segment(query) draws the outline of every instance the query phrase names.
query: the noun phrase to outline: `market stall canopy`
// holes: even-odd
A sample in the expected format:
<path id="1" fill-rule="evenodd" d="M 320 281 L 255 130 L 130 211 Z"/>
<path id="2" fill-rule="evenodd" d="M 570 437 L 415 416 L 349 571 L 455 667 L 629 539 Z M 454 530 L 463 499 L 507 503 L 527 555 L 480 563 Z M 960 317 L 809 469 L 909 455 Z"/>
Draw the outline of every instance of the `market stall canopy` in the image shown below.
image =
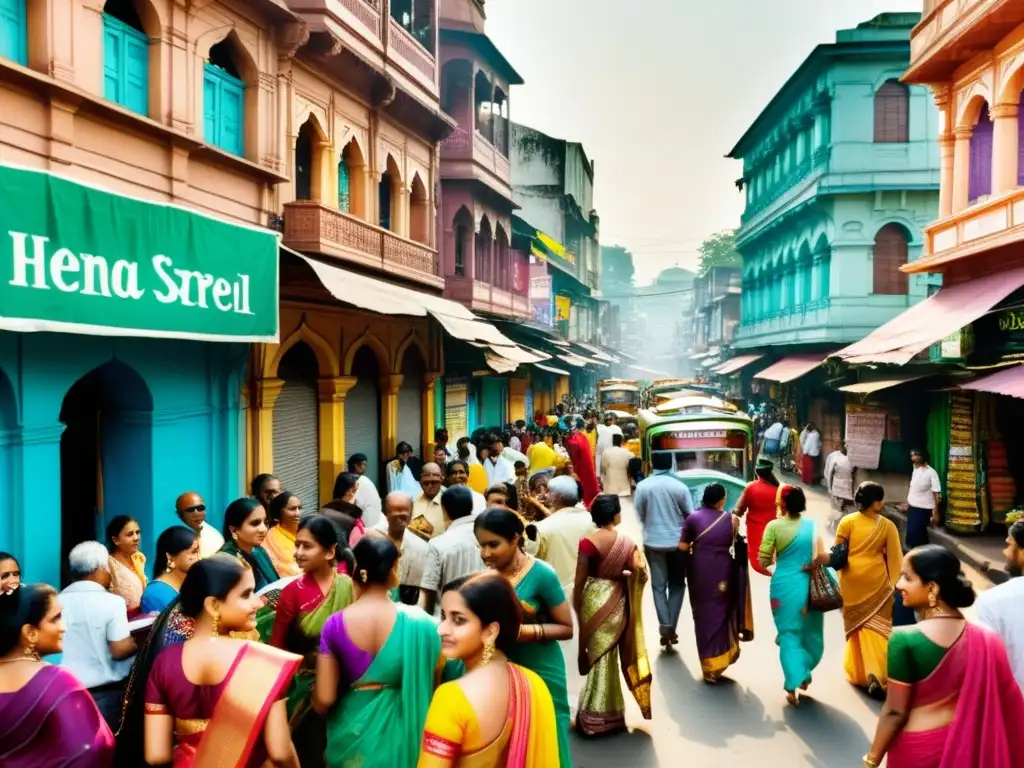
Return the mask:
<path id="1" fill-rule="evenodd" d="M 609 351 L 594 345 L 581 342 L 576 342 L 577 346 L 590 353 L 595 360 L 607 363 L 615 363 L 620 362 L 620 358 L 613 354 Z"/>
<path id="2" fill-rule="evenodd" d="M 534 367 L 547 372 L 557 374 L 557 375 L 572 376 L 569 371 L 545 364 L 537 363 L 533 363 Z"/>
<path id="3" fill-rule="evenodd" d="M 0 329 L 19 332 L 54 332 L 89 335 L 187 339 L 212 342 L 276 342 L 278 338 L 279 234 L 266 229 L 222 220 L 175 204 L 140 200 L 44 171 L 0 164 Z"/>
<path id="4" fill-rule="evenodd" d="M 968 383 L 960 385 L 960 389 L 991 393 L 1016 398 L 1024 399 L 1024 366 L 1018 364 Z"/>
<path id="5" fill-rule="evenodd" d="M 873 381 L 865 381 L 845 386 L 839 387 L 839 391 L 855 394 L 871 394 L 875 392 L 901 385 L 909 382 L 919 380 L 930 375 L 926 373 L 911 373 L 913 374 L 893 375 L 886 378 Z"/>
<path id="6" fill-rule="evenodd" d="M 1024 267 L 1018 267 L 956 285 L 941 288 L 937 294 L 924 300 L 879 328 L 860 341 L 837 352 L 833 356 L 851 364 L 879 363 L 903 365 L 933 344 L 956 333 L 980 318 L 1024 284 Z"/>
<path id="7" fill-rule="evenodd" d="M 747 355 L 743 356 L 738 356 L 712 369 L 714 373 L 721 375 L 726 375 L 734 373 L 751 364 L 763 358 L 763 355 Z"/>
<path id="8" fill-rule="evenodd" d="M 788 356 L 778 361 L 767 368 L 754 375 L 754 378 L 786 383 L 797 379 L 809 373 L 823 364 L 828 354 L 819 352 L 817 353 L 804 353 Z"/>

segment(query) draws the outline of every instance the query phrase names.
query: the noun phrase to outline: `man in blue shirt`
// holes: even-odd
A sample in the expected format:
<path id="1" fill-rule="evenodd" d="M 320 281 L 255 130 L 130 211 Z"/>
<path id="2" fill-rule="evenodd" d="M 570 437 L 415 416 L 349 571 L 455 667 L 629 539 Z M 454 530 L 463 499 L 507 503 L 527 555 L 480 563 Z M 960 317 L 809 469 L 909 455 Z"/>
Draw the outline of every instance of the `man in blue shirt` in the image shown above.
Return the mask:
<path id="1" fill-rule="evenodd" d="M 685 554 L 678 550 L 684 519 L 694 511 L 691 494 L 686 485 L 671 474 L 674 456 L 669 452 L 654 452 L 651 458 L 653 474 L 637 485 L 633 501 L 642 527 L 645 554 L 649 565 L 662 646 L 668 650 L 679 642 L 676 630 L 685 592 Z"/>

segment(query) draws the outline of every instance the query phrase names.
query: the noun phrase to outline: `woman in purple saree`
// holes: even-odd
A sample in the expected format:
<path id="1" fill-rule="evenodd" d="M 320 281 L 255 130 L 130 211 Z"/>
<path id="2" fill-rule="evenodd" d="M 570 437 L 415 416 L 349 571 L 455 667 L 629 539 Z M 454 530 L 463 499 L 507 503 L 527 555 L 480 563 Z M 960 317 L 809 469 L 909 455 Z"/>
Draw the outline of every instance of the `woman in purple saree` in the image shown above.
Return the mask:
<path id="1" fill-rule="evenodd" d="M 739 659 L 741 642 L 753 639 L 753 627 L 748 578 L 746 552 L 735 550 L 739 519 L 725 510 L 727 491 L 720 483 L 710 483 L 704 490 L 701 508 L 687 518 L 684 524 L 680 549 L 689 552 L 688 567 L 689 596 L 695 624 L 695 633 L 704 681 L 709 684 L 716 683 L 728 667 Z"/>
<path id="2" fill-rule="evenodd" d="M 39 656 L 61 652 L 64 627 L 56 591 L 45 585 L 26 585 L 0 595 L 0 727 L 0 765 L 8 768 L 110 768 L 114 758 L 114 738 L 87 689 L 68 671 L 41 661 Z"/>

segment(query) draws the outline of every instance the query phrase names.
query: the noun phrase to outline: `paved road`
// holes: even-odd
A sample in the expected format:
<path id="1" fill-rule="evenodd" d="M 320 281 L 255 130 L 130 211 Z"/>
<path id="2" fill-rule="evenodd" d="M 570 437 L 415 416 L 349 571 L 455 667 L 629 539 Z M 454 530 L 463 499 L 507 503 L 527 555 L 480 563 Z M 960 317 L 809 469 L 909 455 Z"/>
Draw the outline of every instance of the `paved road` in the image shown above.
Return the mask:
<path id="1" fill-rule="evenodd" d="M 752 595 L 755 613 L 755 640 L 743 645 L 741 659 L 727 672 L 730 680 L 713 687 L 702 684 L 688 600 L 684 607 L 679 628 L 679 654 L 661 653 L 651 590 L 646 591 L 644 613 L 646 636 L 654 674 L 652 698 L 653 721 L 645 721 L 627 693 L 629 733 L 592 740 L 574 736 L 573 751 L 576 768 L 644 768 L 648 766 L 688 765 L 703 768 L 730 768 L 745 764 L 766 768 L 846 768 L 857 764 L 868 748 L 880 706 L 846 683 L 842 667 L 845 641 L 841 617 L 837 611 L 826 615 L 826 651 L 806 700 L 796 710 L 786 705 L 768 596 L 768 579 L 752 572 Z M 577 671 L 575 640 L 565 645 L 571 704 L 574 710 L 583 682 Z M 624 504 L 622 531 L 639 543 L 640 531 L 631 502 Z M 826 501 L 811 496 L 811 515 L 824 525 L 829 513 Z"/>

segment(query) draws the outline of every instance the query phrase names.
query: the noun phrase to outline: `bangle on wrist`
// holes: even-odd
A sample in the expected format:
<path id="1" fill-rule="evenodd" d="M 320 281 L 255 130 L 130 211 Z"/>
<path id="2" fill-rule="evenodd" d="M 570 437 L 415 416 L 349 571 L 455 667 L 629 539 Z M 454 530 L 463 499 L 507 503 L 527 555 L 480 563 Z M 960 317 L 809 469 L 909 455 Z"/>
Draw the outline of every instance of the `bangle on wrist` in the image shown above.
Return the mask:
<path id="1" fill-rule="evenodd" d="M 878 768 L 880 763 L 870 753 L 864 755 L 863 760 L 865 768 Z"/>

